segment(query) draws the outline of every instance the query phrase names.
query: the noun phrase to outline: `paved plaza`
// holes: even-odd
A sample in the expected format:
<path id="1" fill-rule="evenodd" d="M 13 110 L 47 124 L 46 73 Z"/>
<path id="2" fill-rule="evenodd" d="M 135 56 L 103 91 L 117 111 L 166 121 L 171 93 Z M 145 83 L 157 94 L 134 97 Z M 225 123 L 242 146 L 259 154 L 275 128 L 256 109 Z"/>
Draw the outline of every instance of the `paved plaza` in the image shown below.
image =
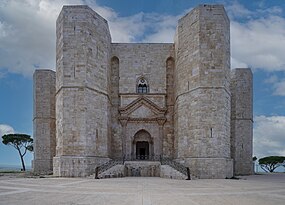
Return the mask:
<path id="1" fill-rule="evenodd" d="M 0 204 L 18 204 L 25 205 L 42 204 L 79 205 L 104 204 L 109 205 L 113 204 L 146 205 L 181 205 L 185 204 L 190 205 L 223 205 L 221 204 L 229 205 L 233 204 L 246 205 L 256 205 L 284 204 L 285 198 L 285 174 L 269 174 L 265 175 L 258 175 L 243 177 L 239 180 L 225 179 L 203 179 L 187 181 L 188 180 L 175 180 L 152 177 L 154 178 L 132 177 L 96 180 L 89 178 L 20 178 L 5 176 L 0 176 Z"/>

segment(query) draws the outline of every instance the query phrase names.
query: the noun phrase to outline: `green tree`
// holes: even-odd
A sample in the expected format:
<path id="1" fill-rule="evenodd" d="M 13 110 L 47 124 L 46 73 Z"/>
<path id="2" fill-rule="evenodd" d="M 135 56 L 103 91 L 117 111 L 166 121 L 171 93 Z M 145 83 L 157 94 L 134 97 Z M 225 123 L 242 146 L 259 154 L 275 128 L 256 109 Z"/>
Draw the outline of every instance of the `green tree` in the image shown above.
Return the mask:
<path id="1" fill-rule="evenodd" d="M 27 152 L 27 150 L 32 152 L 33 150 L 33 140 L 31 137 L 31 136 L 24 134 L 8 134 L 2 136 L 2 143 L 6 145 L 9 145 L 15 148 L 18 152 L 20 156 L 22 165 L 22 170 L 24 171 L 26 170 L 24 161 L 24 157 Z"/>
<path id="2" fill-rule="evenodd" d="M 259 159 L 259 164 L 264 171 L 269 172 L 274 172 L 275 169 L 280 166 L 284 165 L 285 159 L 285 157 L 283 156 L 269 156 L 267 157 L 266 157 Z"/>

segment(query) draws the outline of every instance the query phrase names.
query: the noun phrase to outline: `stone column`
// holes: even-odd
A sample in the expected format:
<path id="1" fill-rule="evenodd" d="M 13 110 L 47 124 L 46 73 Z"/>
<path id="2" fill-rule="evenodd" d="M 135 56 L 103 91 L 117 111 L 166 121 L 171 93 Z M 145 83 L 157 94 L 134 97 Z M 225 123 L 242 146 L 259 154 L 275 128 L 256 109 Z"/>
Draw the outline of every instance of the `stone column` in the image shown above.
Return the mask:
<path id="1" fill-rule="evenodd" d="M 121 138 L 122 144 L 122 157 L 124 158 L 126 155 L 126 128 L 128 120 L 129 119 L 120 119 L 120 123 L 121 123 L 123 129 L 122 130 L 122 140 Z"/>
<path id="2" fill-rule="evenodd" d="M 159 155 L 163 156 L 161 155 L 163 155 L 163 126 L 166 120 L 167 119 L 158 119 L 157 122 L 159 126 L 159 146 L 158 144 L 159 148 Z"/>

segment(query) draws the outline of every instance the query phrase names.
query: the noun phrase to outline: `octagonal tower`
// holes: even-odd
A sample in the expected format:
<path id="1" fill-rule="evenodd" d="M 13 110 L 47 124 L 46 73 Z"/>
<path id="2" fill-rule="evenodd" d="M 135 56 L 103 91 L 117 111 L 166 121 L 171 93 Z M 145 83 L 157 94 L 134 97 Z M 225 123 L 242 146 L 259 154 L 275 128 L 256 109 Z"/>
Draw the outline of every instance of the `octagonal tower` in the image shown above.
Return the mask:
<path id="1" fill-rule="evenodd" d="M 176 58 L 175 85 L 176 83 L 175 106 L 175 133 L 176 137 L 175 146 L 175 153 L 178 160 L 189 166 L 192 173 L 200 178 L 219 178 L 232 177 L 233 173 L 232 169 L 233 165 L 230 153 L 230 123 L 231 97 L 229 88 L 230 78 L 230 24 L 226 13 L 222 5 L 200 5 L 179 20 L 175 40 Z"/>

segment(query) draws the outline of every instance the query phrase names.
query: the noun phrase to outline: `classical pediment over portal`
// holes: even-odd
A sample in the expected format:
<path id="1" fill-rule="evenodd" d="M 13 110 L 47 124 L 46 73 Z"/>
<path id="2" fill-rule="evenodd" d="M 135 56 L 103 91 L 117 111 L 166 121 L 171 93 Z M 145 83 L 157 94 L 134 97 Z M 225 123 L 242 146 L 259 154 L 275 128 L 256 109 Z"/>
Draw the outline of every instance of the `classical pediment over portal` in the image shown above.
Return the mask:
<path id="1" fill-rule="evenodd" d="M 158 106 L 150 100 L 147 98 L 142 96 L 132 102 L 128 105 L 119 109 L 121 117 L 120 116 L 121 119 L 136 120 L 148 120 L 155 121 L 158 119 L 164 118 L 165 112 L 166 112 L 166 108 L 162 108 Z"/>
<path id="2" fill-rule="evenodd" d="M 129 114 L 129 117 L 134 118 L 152 118 L 156 117 L 157 114 L 155 113 L 149 108 L 145 105 L 142 105 L 135 110 Z"/>

